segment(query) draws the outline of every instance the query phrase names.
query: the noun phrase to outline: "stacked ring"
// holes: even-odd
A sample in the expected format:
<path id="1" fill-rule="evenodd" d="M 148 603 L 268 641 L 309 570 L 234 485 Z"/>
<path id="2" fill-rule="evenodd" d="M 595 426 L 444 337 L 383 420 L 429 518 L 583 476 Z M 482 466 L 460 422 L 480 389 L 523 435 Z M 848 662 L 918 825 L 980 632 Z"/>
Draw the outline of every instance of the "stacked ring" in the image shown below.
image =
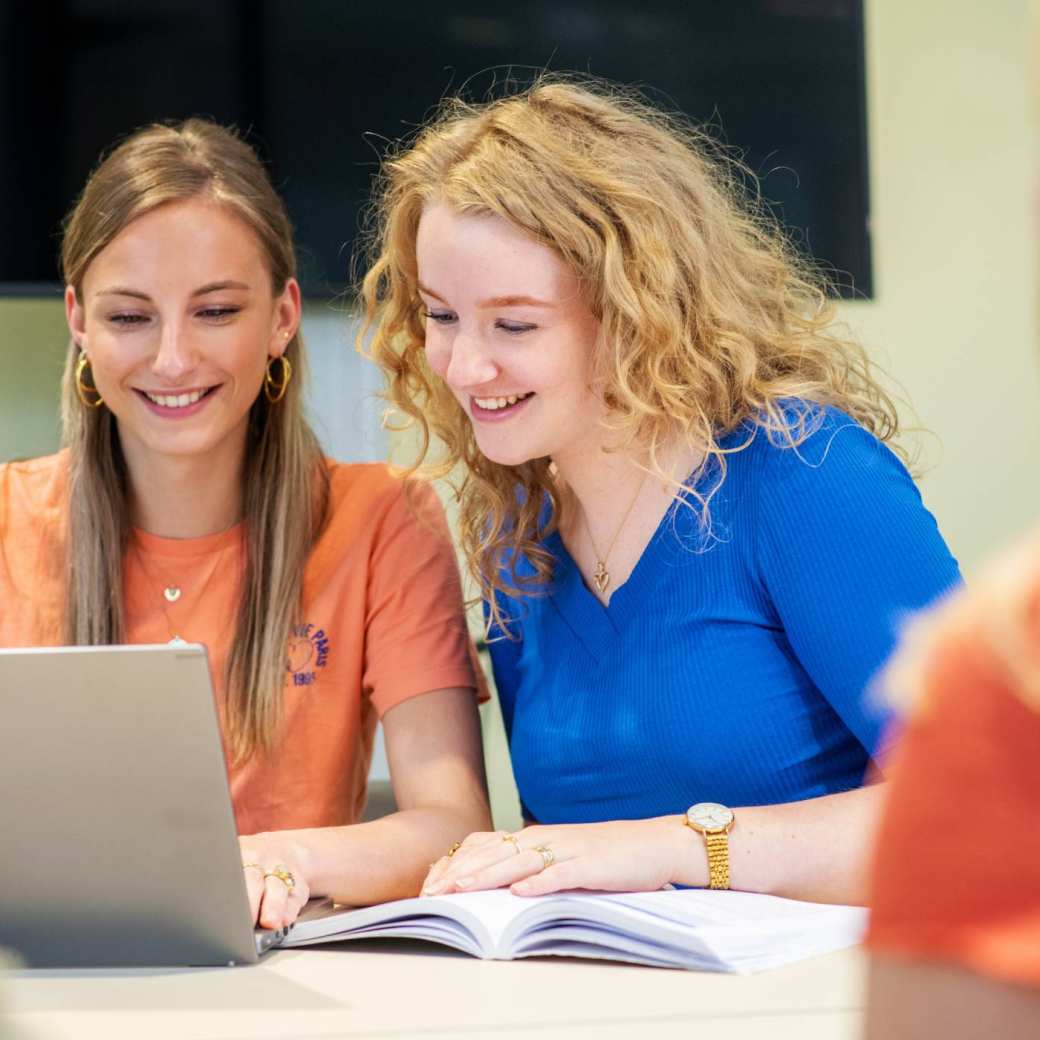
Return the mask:
<path id="1" fill-rule="evenodd" d="M 502 841 L 511 843 L 513 845 L 515 853 L 518 855 L 522 852 L 517 835 L 509 833 L 503 836 Z"/>
<path id="2" fill-rule="evenodd" d="M 446 855 L 449 858 L 453 857 L 456 852 L 457 852 L 463 843 L 456 841 L 452 845 Z"/>
<path id="3" fill-rule="evenodd" d="M 555 855 L 551 848 L 545 845 L 535 846 L 533 850 L 541 855 L 542 861 L 542 871 L 551 866 L 555 861 Z"/>
<path id="4" fill-rule="evenodd" d="M 264 879 L 274 877 L 281 881 L 285 886 L 288 893 L 292 893 L 297 884 L 294 876 L 287 868 L 282 865 L 277 865 L 264 874 Z"/>

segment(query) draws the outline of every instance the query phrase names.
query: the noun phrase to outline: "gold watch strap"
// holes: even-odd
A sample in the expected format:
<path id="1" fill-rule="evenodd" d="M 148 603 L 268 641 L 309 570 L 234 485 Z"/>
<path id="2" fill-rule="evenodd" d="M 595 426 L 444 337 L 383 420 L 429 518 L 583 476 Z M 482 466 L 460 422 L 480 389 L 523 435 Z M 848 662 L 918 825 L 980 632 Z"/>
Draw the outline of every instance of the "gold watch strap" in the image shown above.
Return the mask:
<path id="1" fill-rule="evenodd" d="M 729 846 L 728 835 L 725 831 L 715 833 L 703 833 L 707 852 L 709 871 L 709 889 L 730 889 L 729 852 Z"/>

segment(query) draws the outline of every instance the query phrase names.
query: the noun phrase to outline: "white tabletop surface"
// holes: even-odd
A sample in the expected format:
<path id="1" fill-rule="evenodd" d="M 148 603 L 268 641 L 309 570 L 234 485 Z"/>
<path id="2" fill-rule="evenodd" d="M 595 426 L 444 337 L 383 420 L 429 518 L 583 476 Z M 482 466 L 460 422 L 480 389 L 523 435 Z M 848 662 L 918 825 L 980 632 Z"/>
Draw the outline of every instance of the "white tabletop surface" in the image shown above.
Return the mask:
<path id="1" fill-rule="evenodd" d="M 5 1015 L 0 1020 L 0 1038 L 16 1040 L 247 1040 L 324 1040 L 335 1037 L 494 1040 L 604 1040 L 709 1037 L 713 1040 L 853 1040 L 859 1039 L 865 958 L 860 950 L 841 951 L 756 975 L 742 977 L 551 958 L 490 963 L 418 943 L 383 941 L 273 952 L 259 966 L 224 969 L 138 970 L 41 970 L 4 973 L 0 988 Z"/>

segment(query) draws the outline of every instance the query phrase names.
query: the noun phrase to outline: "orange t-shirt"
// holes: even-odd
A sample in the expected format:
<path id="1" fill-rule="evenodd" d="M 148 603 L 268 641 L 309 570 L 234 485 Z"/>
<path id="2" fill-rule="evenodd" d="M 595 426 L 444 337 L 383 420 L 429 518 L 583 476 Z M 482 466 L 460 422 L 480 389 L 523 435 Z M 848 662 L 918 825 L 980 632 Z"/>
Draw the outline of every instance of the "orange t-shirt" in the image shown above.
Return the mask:
<path id="1" fill-rule="evenodd" d="M 381 465 L 332 464 L 328 525 L 308 560 L 304 579 L 301 622 L 290 634 L 282 722 L 273 751 L 230 770 L 230 785 L 239 833 L 356 822 L 363 807 L 376 722 L 389 708 L 415 695 L 447 687 L 483 689 L 474 670 L 462 608 L 457 566 L 440 506 L 431 489 L 418 484 L 413 495 Z M 135 529 L 123 564 L 127 640 L 131 643 L 166 643 L 174 636 L 207 645 L 218 707 L 223 703 L 224 671 L 237 614 L 239 577 L 244 565 L 244 530 L 241 524 L 221 534 L 186 540 L 160 538 Z M 59 455 L 0 466 L 0 646 L 57 645 L 61 639 L 67 456 Z M 177 586 L 182 595 L 170 604 L 162 593 L 167 586 Z"/>
<path id="2" fill-rule="evenodd" d="M 914 957 L 952 961 L 988 976 L 1029 985 L 1040 985 L 1040 713 L 1012 691 L 1008 673 L 981 638 L 944 641 L 930 659 L 924 713 L 911 721 L 895 753 L 890 794 L 878 838 L 871 920 L 867 941 L 875 950 Z"/>

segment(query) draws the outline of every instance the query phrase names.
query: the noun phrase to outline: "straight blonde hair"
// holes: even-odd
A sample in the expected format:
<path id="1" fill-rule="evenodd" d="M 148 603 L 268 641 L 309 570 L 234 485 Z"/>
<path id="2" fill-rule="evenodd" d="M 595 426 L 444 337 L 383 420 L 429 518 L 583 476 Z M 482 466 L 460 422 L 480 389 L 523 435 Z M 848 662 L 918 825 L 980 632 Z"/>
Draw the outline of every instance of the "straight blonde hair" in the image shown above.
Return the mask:
<path id="1" fill-rule="evenodd" d="M 482 456 L 466 413 L 425 361 L 422 299 L 418 292 L 416 237 L 424 207 L 441 201 L 463 215 L 496 215 L 555 252 L 580 279 L 589 309 L 601 324 L 603 347 L 593 359 L 592 385 L 601 387 L 618 448 L 647 454 L 649 467 L 709 524 L 709 501 L 726 475 L 726 456 L 747 446 L 758 430 L 784 446 L 796 446 L 812 433 L 823 413 L 818 408 L 791 408 L 792 400 L 838 407 L 884 441 L 900 431 L 896 409 L 862 348 L 836 334 L 826 279 L 797 255 L 747 187 L 748 173 L 700 130 L 651 106 L 636 94 L 590 78 L 543 76 L 527 89 L 480 105 L 452 98 L 417 136 L 390 154 L 382 168 L 372 215 L 368 270 L 359 288 L 367 317 L 358 344 L 372 332 L 368 353 L 387 373 L 389 401 L 420 434 L 419 466 L 437 437 L 444 447 L 443 460 L 427 469 L 442 477 L 458 467 L 459 531 L 468 566 L 490 608 L 490 620 L 504 628 L 495 592 L 538 592 L 552 574 L 552 555 L 539 544 L 557 525 L 565 502 L 547 457 L 505 467 Z M 700 474 L 712 474 L 707 489 L 678 483 L 659 460 L 681 438 L 705 459 Z M 746 424 L 751 431 L 736 448 L 719 446 L 723 437 Z M 534 566 L 531 577 L 516 574 L 521 556 Z"/>
<path id="2" fill-rule="evenodd" d="M 298 331 L 284 351 L 296 374 L 279 403 L 271 405 L 261 392 L 250 411 L 242 492 L 247 551 L 234 636 L 227 664 L 226 742 L 232 759 L 238 762 L 271 747 L 280 717 L 289 631 L 298 620 L 305 564 L 326 519 L 329 475 L 316 438 L 303 416 L 302 391 L 306 369 L 305 347 Z M 81 303 L 83 278 L 92 261 L 130 222 L 164 204 L 203 197 L 226 207 L 255 233 L 270 271 L 272 293 L 279 296 L 296 270 L 291 228 L 284 207 L 254 151 L 231 131 L 205 120 L 191 119 L 176 125 L 152 125 L 133 134 L 99 164 L 66 221 L 61 254 L 62 273 Z M 128 477 L 115 417 L 106 407 L 90 408 L 81 401 L 76 386 L 77 345 L 70 341 L 62 388 L 62 437 L 70 455 L 64 641 L 72 645 L 102 645 L 123 642 L 126 630 L 122 564 L 130 536 Z"/>

